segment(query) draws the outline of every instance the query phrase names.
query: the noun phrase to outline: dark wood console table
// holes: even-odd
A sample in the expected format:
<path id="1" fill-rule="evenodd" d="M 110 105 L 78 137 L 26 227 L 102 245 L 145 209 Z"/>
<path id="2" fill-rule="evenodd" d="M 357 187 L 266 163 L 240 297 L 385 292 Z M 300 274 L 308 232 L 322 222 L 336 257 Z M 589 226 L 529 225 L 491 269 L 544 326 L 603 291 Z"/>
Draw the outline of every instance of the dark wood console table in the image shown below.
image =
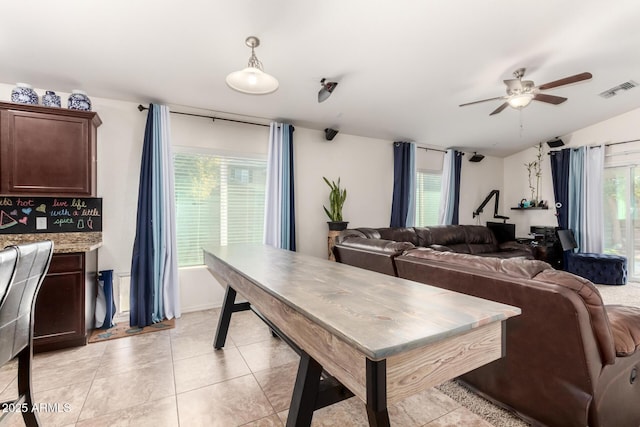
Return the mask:
<path id="1" fill-rule="evenodd" d="M 286 426 L 310 426 L 314 410 L 355 394 L 365 403 L 371 426 L 389 426 L 387 406 L 504 356 L 503 329 L 507 318 L 521 314 L 518 308 L 297 253 L 261 245 L 234 245 L 225 247 L 204 248 L 204 260 L 209 270 L 227 290 L 214 343 L 215 348 L 223 347 L 232 312 L 251 308 L 302 355 Z M 235 303 L 236 292 L 246 299 L 247 303 Z M 342 386 L 349 390 L 345 393 L 339 390 Z"/>

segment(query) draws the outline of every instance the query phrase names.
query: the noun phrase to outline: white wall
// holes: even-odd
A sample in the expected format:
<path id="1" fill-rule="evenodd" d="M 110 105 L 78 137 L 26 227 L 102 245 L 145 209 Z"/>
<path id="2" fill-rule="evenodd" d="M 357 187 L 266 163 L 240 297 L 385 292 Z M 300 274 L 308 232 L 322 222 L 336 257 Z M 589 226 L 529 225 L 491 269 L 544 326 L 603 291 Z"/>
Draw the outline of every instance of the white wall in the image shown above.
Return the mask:
<path id="1" fill-rule="evenodd" d="M 483 225 L 488 221 L 500 221 L 493 219 L 495 200 L 491 199 L 478 217 L 473 218 L 473 213 L 480 205 L 492 190 L 496 189 L 500 191 L 498 215 L 511 216 L 504 199 L 503 186 L 503 159 L 489 156 L 487 156 L 480 162 L 469 162 L 470 153 L 468 153 L 462 158 L 461 179 L 461 190 L 459 208 L 459 224 L 479 224 Z"/>
<path id="2" fill-rule="evenodd" d="M 566 146 L 561 148 L 603 144 L 614 142 L 634 140 L 640 138 L 640 132 L 638 124 L 640 120 L 640 109 L 636 109 L 629 112 L 576 131 L 567 135 L 560 136 Z M 511 222 L 516 223 L 516 232 L 518 236 L 525 236 L 529 231 L 530 225 L 557 226 L 557 221 L 553 207 L 554 201 L 550 162 L 546 153 L 550 150 L 546 143 L 542 143 L 545 152 L 542 164 L 541 199 L 549 201 L 550 210 L 510 211 Z M 529 199 L 527 172 L 524 164 L 535 160 L 537 153 L 536 148 L 532 147 L 504 159 L 504 176 L 505 202 L 509 206 L 515 206 L 523 198 Z M 640 143 L 634 143 L 608 147 L 606 153 L 617 151 L 636 150 L 640 149 Z"/>

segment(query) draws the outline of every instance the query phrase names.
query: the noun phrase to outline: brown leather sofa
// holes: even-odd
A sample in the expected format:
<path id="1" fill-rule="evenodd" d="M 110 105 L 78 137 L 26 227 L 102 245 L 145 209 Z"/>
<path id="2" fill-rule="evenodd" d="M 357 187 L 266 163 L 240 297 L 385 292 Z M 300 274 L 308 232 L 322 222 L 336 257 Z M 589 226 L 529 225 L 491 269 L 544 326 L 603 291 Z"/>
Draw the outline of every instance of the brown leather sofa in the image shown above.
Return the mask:
<path id="1" fill-rule="evenodd" d="M 336 258 L 341 258 L 341 262 L 379 272 L 387 274 L 396 275 L 395 265 L 392 259 L 406 250 L 416 247 L 425 247 L 440 251 L 448 251 L 476 255 L 486 257 L 510 258 L 515 257 L 534 258 L 531 248 L 513 241 L 499 244 L 493 232 L 485 226 L 469 225 L 447 225 L 443 226 L 394 228 L 361 228 L 344 230 L 340 233 L 333 251 Z"/>
<path id="2" fill-rule="evenodd" d="M 462 381 L 482 395 L 513 412 L 534 425 L 566 427 L 636 427 L 640 425 L 640 381 L 637 377 L 640 366 L 640 309 L 635 307 L 605 306 L 596 287 L 589 281 L 566 272 L 555 270 L 545 262 L 520 258 L 503 259 L 414 247 L 402 250 L 391 242 L 381 242 L 376 239 L 365 239 L 383 248 L 377 255 L 386 257 L 393 266 L 392 274 L 412 280 L 519 307 L 523 314 L 507 320 L 505 340 L 506 356 L 460 377 Z M 361 236 L 344 237 L 337 246 L 347 247 L 352 243 L 359 247 L 358 252 L 350 251 L 347 257 L 352 262 L 358 255 L 361 259 L 351 264 L 361 266 L 369 264 L 362 259 L 370 257 L 375 248 L 366 248 Z M 340 248 L 335 250 L 337 261 L 345 262 Z M 373 265 L 382 265 L 379 258 Z"/>

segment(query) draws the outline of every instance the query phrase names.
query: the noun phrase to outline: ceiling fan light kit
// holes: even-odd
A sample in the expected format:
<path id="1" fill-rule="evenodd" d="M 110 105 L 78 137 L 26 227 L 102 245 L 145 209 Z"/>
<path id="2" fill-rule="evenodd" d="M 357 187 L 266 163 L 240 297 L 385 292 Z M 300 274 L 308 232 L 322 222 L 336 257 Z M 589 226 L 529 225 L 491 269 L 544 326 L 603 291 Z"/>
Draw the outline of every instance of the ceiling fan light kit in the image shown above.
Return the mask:
<path id="1" fill-rule="evenodd" d="M 516 109 L 521 109 L 527 106 L 534 100 L 555 105 L 565 102 L 568 98 L 542 93 L 544 91 L 558 87 L 591 79 L 593 74 L 586 72 L 550 82 L 536 87 L 532 80 L 522 80 L 525 74 L 526 68 L 520 68 L 513 73 L 514 79 L 503 80 L 506 87 L 506 95 L 462 104 L 459 107 L 495 100 L 503 100 L 504 102 L 489 115 L 494 115 L 499 113 L 509 106 Z"/>
<path id="2" fill-rule="evenodd" d="M 250 36 L 245 40 L 245 44 L 251 48 L 251 55 L 248 62 L 248 66 L 241 70 L 230 73 L 226 78 L 226 83 L 230 88 L 242 93 L 256 95 L 262 95 L 274 92 L 278 89 L 279 85 L 278 80 L 274 77 L 264 72 L 262 63 L 258 60 L 254 49 L 260 45 L 260 40 L 254 36 Z"/>
<path id="3" fill-rule="evenodd" d="M 507 102 L 508 102 L 511 107 L 516 109 L 520 109 L 525 107 L 530 104 L 530 102 L 534 99 L 534 95 L 531 93 L 521 93 L 523 94 L 512 95 Z"/>
<path id="4" fill-rule="evenodd" d="M 322 86 L 319 92 L 318 93 L 318 101 L 319 103 L 323 102 L 327 99 L 328 99 L 331 94 L 335 88 L 338 84 L 338 82 L 327 82 L 325 78 L 322 78 L 320 82 L 321 86 Z"/>

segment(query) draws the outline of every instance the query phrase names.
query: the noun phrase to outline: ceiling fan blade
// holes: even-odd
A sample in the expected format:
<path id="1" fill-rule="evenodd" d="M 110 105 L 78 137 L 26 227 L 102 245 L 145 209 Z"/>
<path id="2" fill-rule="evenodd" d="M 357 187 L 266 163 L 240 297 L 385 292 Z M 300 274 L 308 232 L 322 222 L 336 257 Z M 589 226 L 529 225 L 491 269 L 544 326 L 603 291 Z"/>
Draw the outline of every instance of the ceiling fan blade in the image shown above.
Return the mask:
<path id="1" fill-rule="evenodd" d="M 566 101 L 568 99 L 566 98 L 547 94 L 543 94 L 539 93 L 534 96 L 533 100 L 544 102 L 556 105 L 560 104 Z"/>
<path id="2" fill-rule="evenodd" d="M 502 99 L 506 99 L 505 98 L 504 96 L 500 96 L 498 97 L 497 97 L 471 102 L 458 105 L 461 106 L 459 107 L 471 105 L 484 102 Z"/>
<path id="3" fill-rule="evenodd" d="M 537 88 L 540 90 L 546 90 L 557 87 L 574 83 L 590 79 L 592 78 L 592 74 L 588 72 L 583 73 L 579 74 L 568 77 L 551 82 L 542 85 Z"/>
<path id="4" fill-rule="evenodd" d="M 493 111 L 490 115 L 494 115 L 499 113 L 501 112 L 509 105 L 508 102 L 504 102 L 503 104 Z"/>

